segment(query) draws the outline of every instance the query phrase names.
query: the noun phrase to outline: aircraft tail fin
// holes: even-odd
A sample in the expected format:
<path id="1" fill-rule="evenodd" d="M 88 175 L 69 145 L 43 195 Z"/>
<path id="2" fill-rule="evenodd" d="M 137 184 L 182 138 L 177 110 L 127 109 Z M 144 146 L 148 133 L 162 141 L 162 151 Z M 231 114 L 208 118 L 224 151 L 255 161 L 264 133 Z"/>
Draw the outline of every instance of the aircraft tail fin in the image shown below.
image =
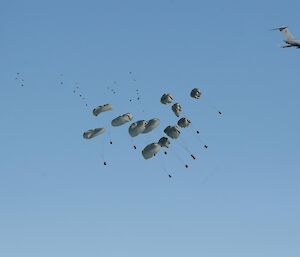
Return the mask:
<path id="1" fill-rule="evenodd" d="M 293 40 L 294 38 L 294 37 L 290 31 L 289 31 L 287 26 L 281 26 L 283 27 L 279 27 L 271 30 L 278 30 L 283 33 L 286 40 Z"/>
<path id="2" fill-rule="evenodd" d="M 286 40 L 290 40 L 294 39 L 294 37 L 290 31 L 289 31 L 287 27 L 285 28 L 281 30 L 280 30 L 284 35 L 286 39 Z"/>

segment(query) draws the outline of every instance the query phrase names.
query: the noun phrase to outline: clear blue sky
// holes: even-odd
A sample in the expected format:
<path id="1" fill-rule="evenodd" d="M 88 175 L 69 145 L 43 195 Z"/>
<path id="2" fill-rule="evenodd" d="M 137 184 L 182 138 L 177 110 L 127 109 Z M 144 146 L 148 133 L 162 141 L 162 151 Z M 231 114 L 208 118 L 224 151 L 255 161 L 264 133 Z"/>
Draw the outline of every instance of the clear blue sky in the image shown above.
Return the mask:
<path id="1" fill-rule="evenodd" d="M 0 257 L 100 257 L 167 257 L 197 256 L 216 257 L 298 257 L 300 252 L 300 205 L 299 144 L 300 49 L 279 49 L 282 38 L 279 32 L 267 31 L 274 26 L 288 25 L 293 33 L 300 38 L 299 1 L 182 1 L 178 0 L 142 1 L 26 1 L 0 0 L 0 7 L 0 118 Z M 183 107 L 209 148 L 206 152 L 200 147 L 191 130 L 183 132 L 182 138 L 197 157 L 197 161 L 191 160 L 185 151 L 175 141 L 172 148 L 191 166 L 186 170 L 174 154 L 145 161 L 138 152 L 142 146 L 155 140 L 162 134 L 163 126 L 177 122 L 168 107 L 160 105 L 159 98 L 163 92 L 171 92 Z M 125 126 L 111 129 L 112 146 L 108 144 L 108 134 L 89 141 L 82 139 L 82 132 L 88 128 L 108 126 L 110 119 L 129 110 L 138 119 L 161 118 L 163 124 L 154 132 L 133 140 L 140 148 L 134 152 Z M 91 115 L 91 107 L 107 102 L 114 103 L 114 111 L 96 118 Z M 203 99 L 193 102 L 187 95 L 194 86 L 203 89 Z M 71 92 L 76 81 L 90 106 L 85 107 L 81 99 Z M 141 90 L 141 102 L 129 103 L 137 88 Z M 15 78 L 17 71 L 24 80 L 24 88 Z M 220 118 L 211 106 L 216 106 L 225 114 Z M 163 169 L 164 164 L 173 175 L 171 180 Z M 106 168 L 102 165 L 101 152 L 109 164 Z M 114 96 L 106 87 L 114 87 L 118 93 Z M 62 78 L 65 85 L 59 86 Z"/>

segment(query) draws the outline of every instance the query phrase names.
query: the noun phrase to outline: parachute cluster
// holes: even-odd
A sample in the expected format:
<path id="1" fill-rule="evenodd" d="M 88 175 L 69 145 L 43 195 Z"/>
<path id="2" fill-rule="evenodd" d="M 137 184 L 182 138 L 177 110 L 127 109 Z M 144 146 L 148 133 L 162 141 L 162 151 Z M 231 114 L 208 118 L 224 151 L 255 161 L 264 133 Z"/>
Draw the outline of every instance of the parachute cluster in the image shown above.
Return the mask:
<path id="1" fill-rule="evenodd" d="M 175 142 L 180 141 L 179 138 L 181 133 L 179 129 L 184 129 L 190 126 L 192 127 L 192 122 L 186 117 L 182 117 L 182 106 L 178 103 L 174 103 L 171 107 L 172 112 L 174 113 L 177 118 L 179 118 L 176 125 L 172 124 L 167 126 L 163 130 L 164 135 L 156 141 L 152 142 L 142 148 L 141 152 L 142 156 L 146 160 L 153 158 L 164 148 L 164 154 L 167 155 L 171 145 L 170 139 Z M 129 111 L 128 113 L 122 114 L 116 117 L 111 120 L 111 126 L 114 127 L 122 126 L 126 124 L 131 122 L 128 128 L 128 133 L 131 138 L 137 137 L 141 134 L 146 134 L 151 132 L 159 126 L 161 122 L 159 118 L 153 118 L 149 120 L 139 120 L 133 121 L 134 119 L 133 115 Z M 87 130 L 83 134 L 83 139 L 91 139 L 97 136 L 101 135 L 105 132 L 105 128 L 96 128 Z M 109 103 L 94 108 L 91 113 L 95 116 L 100 116 L 104 113 L 113 109 L 113 105 Z M 160 100 L 161 104 L 166 105 L 170 105 L 174 102 L 173 97 L 170 93 L 166 93 L 161 96 Z M 197 88 L 193 88 L 190 93 L 190 97 L 194 99 L 199 99 L 203 93 Z M 196 159 L 195 155 L 183 144 L 182 147 L 189 153 L 190 157 L 194 160 Z M 182 159 L 177 154 L 178 160 L 182 162 Z M 207 144 L 203 144 L 204 148 L 208 148 Z M 185 168 L 190 167 L 185 162 Z M 199 130 L 195 130 L 196 134 L 199 134 Z M 136 145 L 133 145 L 134 149 L 137 149 Z M 108 165 L 106 161 L 104 161 L 104 165 Z M 172 176 L 169 172 L 168 176 L 171 178 Z M 198 138 L 201 142 L 202 145 L 202 139 Z M 109 142 L 112 144 L 112 141 Z"/>
<path id="2" fill-rule="evenodd" d="M 200 134 L 199 130 L 195 129 L 190 119 L 184 115 L 184 110 L 179 102 L 175 101 L 175 98 L 169 93 L 164 93 L 160 98 L 160 103 L 164 106 L 170 106 L 170 116 L 174 115 L 177 120 L 175 124 L 168 124 L 161 129 L 161 134 L 153 142 L 145 142 L 139 151 L 142 157 L 146 160 L 154 158 L 162 151 L 165 155 L 170 155 L 177 159 L 182 165 L 182 167 L 188 168 L 189 166 L 187 160 L 183 160 L 182 154 L 177 154 L 175 145 L 180 147 L 195 161 L 197 155 L 191 152 L 184 140 L 184 135 L 181 135 L 181 131 L 189 128 L 195 132 L 195 138 L 206 150 L 209 146 L 203 143 Z M 104 134 L 108 134 L 109 138 L 109 144 L 113 144 L 110 135 L 111 128 L 114 128 L 128 125 L 128 137 L 134 149 L 137 150 L 138 148 L 134 142 L 135 138 L 145 134 L 149 134 L 160 126 L 162 123 L 160 119 L 156 117 L 149 117 L 152 119 L 135 119 L 132 113 L 127 112 L 112 118 L 109 125 L 107 123 L 105 127 L 100 127 L 89 129 L 83 132 L 82 137 L 86 140 L 90 140 L 98 136 L 103 137 Z M 78 82 L 73 82 L 69 89 L 84 105 L 86 110 L 91 105 L 87 103 L 87 98 Z M 106 103 L 101 105 L 97 106 L 92 109 L 92 115 L 98 118 L 108 115 L 104 114 L 113 110 L 113 104 L 109 103 Z M 135 88 L 134 95 L 131 95 L 129 101 L 133 104 L 139 103 L 141 112 L 144 113 L 142 102 L 143 97 L 139 88 Z M 194 88 L 189 93 L 190 98 L 197 100 L 201 98 L 202 94 L 199 88 Z M 112 85 L 108 86 L 107 89 L 115 96 L 119 94 L 120 88 L 115 80 Z M 59 75 L 58 86 L 61 88 L 70 85 L 70 83 L 65 83 L 65 79 L 64 74 L 60 73 Z M 17 72 L 15 78 L 20 87 L 24 87 L 24 76 Z M 129 72 L 131 84 L 135 86 L 137 80 L 136 79 L 132 72 Z M 104 166 L 108 165 L 108 163 L 104 157 L 104 152 L 100 156 L 102 157 Z M 173 176 L 164 168 L 170 178 Z M 221 116 L 222 112 L 218 111 L 218 112 Z M 157 158 L 161 161 L 165 159 Z"/>

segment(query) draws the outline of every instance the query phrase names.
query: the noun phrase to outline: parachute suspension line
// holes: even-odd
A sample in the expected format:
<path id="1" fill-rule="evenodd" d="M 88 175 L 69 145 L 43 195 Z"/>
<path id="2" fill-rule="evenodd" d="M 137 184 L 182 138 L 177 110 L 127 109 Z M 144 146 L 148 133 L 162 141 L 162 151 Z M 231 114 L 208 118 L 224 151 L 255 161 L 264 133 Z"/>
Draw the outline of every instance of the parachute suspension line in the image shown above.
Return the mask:
<path id="1" fill-rule="evenodd" d="M 141 137 L 141 142 L 142 140 L 143 145 L 148 145 L 149 143 L 149 134 L 145 133 L 147 134 L 141 134 L 137 137 Z"/>
<path id="2" fill-rule="evenodd" d="M 81 87 L 79 87 L 79 83 L 76 81 L 75 80 L 73 87 L 73 89 L 72 90 L 74 95 L 79 97 L 83 102 L 83 103 L 86 108 L 87 109 L 89 105 L 87 99 L 86 94 L 83 93 Z"/>
<path id="3" fill-rule="evenodd" d="M 118 85 L 116 81 L 113 81 L 112 84 L 114 85 L 108 86 L 107 87 L 107 88 L 111 93 L 115 97 L 118 91 L 117 86 L 118 88 Z"/>
<path id="4" fill-rule="evenodd" d="M 218 116 L 219 115 L 222 115 L 223 114 L 217 107 L 210 105 L 208 105 L 210 108 L 216 111 L 217 111 Z"/>
<path id="5" fill-rule="evenodd" d="M 110 85 L 105 88 L 109 91 L 109 101 L 110 99 L 112 103 L 116 98 L 117 96 L 117 89 L 116 91 L 117 83 L 116 81 L 113 81 L 113 85 L 112 86 L 110 82 L 109 84 Z"/>
<path id="6" fill-rule="evenodd" d="M 141 93 L 140 89 L 137 88 L 135 91 L 136 95 L 136 101 L 138 102 L 138 106 L 137 107 L 141 115 L 141 116 L 145 116 L 147 114 L 148 116 L 149 112 L 150 111 L 145 110 L 144 106 L 145 108 L 145 106 L 142 101 L 143 98 L 141 97 Z"/>
<path id="7" fill-rule="evenodd" d="M 221 110 L 214 105 L 212 105 L 208 100 L 204 100 L 202 101 L 208 105 L 206 106 L 213 110 L 220 116 L 223 114 Z"/>
<path id="8" fill-rule="evenodd" d="M 133 147 L 134 150 L 138 149 L 137 148 L 136 143 L 135 145 L 132 137 L 130 137 L 130 142 Z"/>
<path id="9" fill-rule="evenodd" d="M 193 160 L 197 160 L 196 159 L 195 155 L 191 152 L 187 146 L 183 144 L 179 139 L 178 142 L 179 146 L 181 146 L 190 156 Z"/>
<path id="10" fill-rule="evenodd" d="M 191 121 L 189 121 L 189 123 L 187 127 L 184 129 L 188 129 L 188 127 L 190 127 L 194 130 L 197 135 L 201 134 L 200 133 L 200 131 L 194 127 Z M 208 146 L 202 142 L 202 140 L 197 137 L 195 137 L 200 143 L 204 145 L 205 148 L 208 148 Z M 187 117 L 184 112 L 182 112 L 182 117 Z M 193 134 L 193 136 L 197 136 L 195 135 Z"/>
<path id="11" fill-rule="evenodd" d="M 182 164 L 183 164 L 185 168 L 187 168 L 190 166 L 188 164 L 184 162 L 180 156 L 175 150 L 176 149 L 172 149 L 172 150 L 171 152 L 171 148 L 169 148 L 171 153 L 174 155 L 177 160 L 178 161 Z"/>
<path id="12" fill-rule="evenodd" d="M 162 161 L 160 158 L 161 167 L 163 171 L 167 174 L 169 178 L 172 178 L 172 174 L 170 171 L 169 173 L 166 167 L 165 158 L 164 157 L 166 156 L 162 156 Z"/>
<path id="13" fill-rule="evenodd" d="M 206 176 L 204 177 L 200 183 L 200 185 L 202 185 L 206 184 L 209 179 L 210 179 L 218 173 L 220 172 L 219 167 L 215 167 L 215 168 L 210 170 Z"/>
<path id="14" fill-rule="evenodd" d="M 196 159 L 195 155 L 191 152 L 187 146 L 187 144 L 183 138 L 178 138 L 177 140 L 179 145 L 188 153 L 193 160 L 197 160 Z"/>
<path id="15" fill-rule="evenodd" d="M 109 140 L 109 144 L 112 145 L 113 143 L 111 135 L 111 128 L 109 127 L 107 131 L 108 136 Z"/>
<path id="16" fill-rule="evenodd" d="M 106 166 L 107 164 L 107 162 L 105 158 L 105 148 L 103 140 L 101 140 L 100 145 L 100 156 L 103 162 L 103 165 Z"/>
<path id="17" fill-rule="evenodd" d="M 205 143 L 203 141 L 200 136 L 200 131 L 196 129 L 195 128 L 192 124 L 192 122 L 190 125 L 193 130 L 196 131 L 196 136 L 193 132 L 193 135 L 196 139 L 197 140 L 203 145 L 203 147 L 207 149 L 208 147 L 209 146 Z"/>
<path id="18" fill-rule="evenodd" d="M 144 116 L 144 110 L 141 99 L 142 99 L 140 94 L 141 92 L 136 83 L 136 79 L 132 71 L 130 71 L 129 74 L 130 91 L 133 90 L 135 91 L 133 93 L 129 100 L 131 103 L 136 102 L 138 102 L 139 107 L 138 108 L 142 113 Z"/>
<path id="19" fill-rule="evenodd" d="M 143 116 L 144 116 L 146 111 L 145 112 L 144 105 L 142 103 L 140 95 L 137 97 L 137 100 L 139 104 L 139 109 L 140 109 Z"/>
<path id="20" fill-rule="evenodd" d="M 200 134 L 200 133 L 199 129 L 197 129 L 193 126 L 192 121 L 189 125 L 195 132 L 196 130 L 196 134 Z"/>
<path id="21" fill-rule="evenodd" d="M 190 121 L 189 125 L 187 128 L 184 129 L 188 129 L 189 126 L 190 127 L 191 127 L 194 132 L 193 135 L 196 139 L 197 140 L 203 145 L 203 147 L 207 149 L 208 147 L 209 146 L 205 143 L 203 141 L 200 137 L 200 133 L 199 129 L 195 128 L 192 121 L 191 123 Z M 183 117 L 189 117 L 187 116 L 186 116 L 184 112 L 182 114 Z"/>

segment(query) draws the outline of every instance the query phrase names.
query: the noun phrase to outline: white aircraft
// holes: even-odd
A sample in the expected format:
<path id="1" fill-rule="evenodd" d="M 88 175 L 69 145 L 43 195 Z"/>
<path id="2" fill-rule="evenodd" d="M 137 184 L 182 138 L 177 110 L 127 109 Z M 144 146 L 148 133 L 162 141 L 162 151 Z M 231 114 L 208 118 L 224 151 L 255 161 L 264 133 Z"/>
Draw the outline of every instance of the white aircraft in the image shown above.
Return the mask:
<path id="1" fill-rule="evenodd" d="M 278 30 L 283 33 L 285 38 L 284 42 L 286 43 L 285 45 L 281 46 L 281 48 L 294 47 L 300 48 L 300 39 L 295 39 L 294 37 L 288 29 L 287 25 L 282 27 L 280 27 L 272 29 L 273 30 Z"/>

